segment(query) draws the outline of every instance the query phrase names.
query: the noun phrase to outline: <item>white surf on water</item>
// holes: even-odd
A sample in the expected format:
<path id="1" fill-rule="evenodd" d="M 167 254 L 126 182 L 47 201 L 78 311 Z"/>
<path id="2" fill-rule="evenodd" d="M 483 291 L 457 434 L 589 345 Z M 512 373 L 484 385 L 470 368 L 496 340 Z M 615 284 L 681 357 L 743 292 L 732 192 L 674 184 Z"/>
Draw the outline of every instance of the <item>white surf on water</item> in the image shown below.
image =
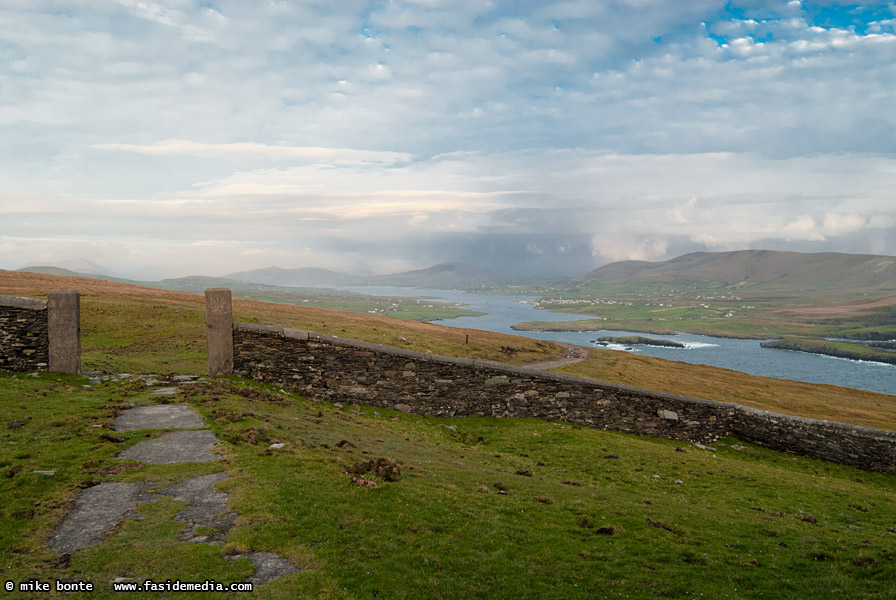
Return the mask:
<path id="1" fill-rule="evenodd" d="M 609 343 L 604 343 L 607 345 L 599 344 L 600 347 L 611 350 L 627 351 L 634 352 L 638 352 L 638 350 L 631 346 L 626 346 L 621 344 Z"/>

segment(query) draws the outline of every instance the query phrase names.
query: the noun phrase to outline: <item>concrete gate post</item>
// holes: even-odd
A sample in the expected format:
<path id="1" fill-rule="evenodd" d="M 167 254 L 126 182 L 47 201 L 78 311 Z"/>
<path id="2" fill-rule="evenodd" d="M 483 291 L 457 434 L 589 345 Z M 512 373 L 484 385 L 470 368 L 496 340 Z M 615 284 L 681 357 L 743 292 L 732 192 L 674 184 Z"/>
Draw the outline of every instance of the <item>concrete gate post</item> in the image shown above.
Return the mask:
<path id="1" fill-rule="evenodd" d="M 80 372 L 80 293 L 75 290 L 51 290 L 48 294 L 47 310 L 49 346 L 49 371 L 76 374 Z"/>
<path id="2" fill-rule="evenodd" d="M 229 288 L 210 288 L 205 291 L 207 338 L 207 360 L 209 376 L 221 376 L 233 374 L 233 339 L 232 294 Z"/>

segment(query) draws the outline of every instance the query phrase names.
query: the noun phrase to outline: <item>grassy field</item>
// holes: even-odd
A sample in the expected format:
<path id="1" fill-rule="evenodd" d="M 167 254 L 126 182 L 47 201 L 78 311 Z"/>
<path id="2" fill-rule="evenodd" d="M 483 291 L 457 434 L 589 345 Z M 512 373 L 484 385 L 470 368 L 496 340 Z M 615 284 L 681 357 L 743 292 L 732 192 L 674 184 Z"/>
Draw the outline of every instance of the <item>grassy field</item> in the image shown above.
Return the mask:
<path id="1" fill-rule="evenodd" d="M 533 420 L 435 419 L 378 409 L 315 402 L 234 378 L 186 388 L 173 400 L 196 408 L 219 438 L 224 461 L 215 464 L 145 465 L 113 457 L 120 449 L 145 438 L 145 432 L 110 432 L 108 426 L 121 408 L 154 402 L 141 382 L 121 382 L 85 387 L 83 377 L 44 374 L 37 377 L 0 375 L 3 443 L 0 447 L 0 564 L 3 580 L 82 578 L 97 584 L 96 598 L 113 598 L 109 582 L 117 578 L 239 581 L 253 570 L 247 560 L 231 561 L 226 557 L 250 550 L 277 552 L 307 569 L 255 590 L 251 598 L 813 598 L 824 597 L 891 598 L 896 591 L 896 478 L 771 452 L 726 438 L 709 448 Z M 81 488 L 105 481 L 153 480 L 160 487 L 189 476 L 223 470 L 231 477 L 219 485 L 240 515 L 223 548 L 177 541 L 182 524 L 171 520 L 183 504 L 167 499 L 138 506 L 141 520 L 126 519 L 102 545 L 61 556 L 48 548 L 47 540 Z M 379 458 L 395 461 L 402 473 L 396 482 L 368 475 L 378 488 L 354 487 L 348 470 L 356 463 Z M 53 478 L 33 472 L 55 470 Z"/>

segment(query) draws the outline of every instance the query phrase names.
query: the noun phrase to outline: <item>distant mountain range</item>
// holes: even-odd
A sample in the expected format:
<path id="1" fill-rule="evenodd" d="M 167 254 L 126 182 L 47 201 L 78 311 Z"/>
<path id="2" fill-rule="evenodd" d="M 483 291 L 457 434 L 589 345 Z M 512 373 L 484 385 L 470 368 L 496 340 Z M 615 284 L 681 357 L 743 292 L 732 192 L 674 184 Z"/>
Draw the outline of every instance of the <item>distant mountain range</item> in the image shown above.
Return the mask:
<path id="1" fill-rule="evenodd" d="M 94 262 L 80 258 L 50 262 L 33 262 L 28 264 L 19 271 L 44 272 L 52 275 L 53 273 L 49 271 L 40 271 L 34 270 L 40 268 L 59 268 L 73 272 L 94 275 L 100 275 L 114 277 L 115 275 L 112 271 Z"/>
<path id="2" fill-rule="evenodd" d="M 235 292 L 252 291 L 275 288 L 278 286 L 251 283 L 218 277 L 204 276 L 192 276 L 166 279 L 158 281 L 142 281 L 84 272 L 78 272 L 56 266 L 32 266 L 18 269 L 18 271 L 104 280 L 168 290 L 203 293 L 205 289 L 216 287 L 226 287 Z"/>
<path id="3" fill-rule="evenodd" d="M 825 289 L 859 291 L 863 290 L 896 291 L 896 257 L 837 253 L 804 253 L 763 250 L 747 250 L 715 253 L 701 252 L 688 254 L 663 262 L 625 261 L 608 264 L 568 282 L 582 284 L 604 284 L 665 283 L 683 286 L 711 282 L 736 288 L 763 288 L 769 290 L 820 290 Z"/>
<path id="4" fill-rule="evenodd" d="M 77 271 L 57 266 L 27 266 L 18 271 L 84 277 L 129 283 L 170 290 L 200 292 L 209 287 L 227 287 L 236 292 L 276 288 L 292 288 L 359 286 L 386 286 L 443 289 L 477 289 L 521 282 L 517 279 L 461 263 L 443 263 L 428 268 L 392 274 L 369 276 L 352 275 L 319 268 L 306 268 L 288 269 L 272 267 L 233 273 L 221 277 L 195 276 L 165 279 L 160 281 L 140 281 L 111 276 L 99 273 L 100 267 L 94 271 Z"/>
<path id="5" fill-rule="evenodd" d="M 581 276 L 555 283 L 559 286 L 574 286 L 612 284 L 616 288 L 646 284 L 668 284 L 678 286 L 719 287 L 763 291 L 786 290 L 831 290 L 896 292 L 896 257 L 837 253 L 804 253 L 763 250 L 745 250 L 729 252 L 696 252 L 662 262 L 624 261 L 608 264 Z M 231 273 L 221 277 L 198 276 L 168 279 L 157 282 L 136 281 L 110 276 L 108 270 L 88 261 L 63 261 L 71 266 L 90 267 L 89 271 L 71 269 L 58 266 L 30 266 L 19 270 L 61 275 L 84 276 L 175 290 L 200 292 L 207 287 L 229 287 L 235 291 L 270 287 L 385 286 L 472 290 L 505 285 L 527 283 L 519 278 L 457 262 L 442 263 L 428 268 L 384 275 L 364 276 L 347 274 L 319 268 L 303 268 L 289 269 L 274 267 Z"/>
<path id="6" fill-rule="evenodd" d="M 361 276 L 345 274 L 325 269 L 308 267 L 291 269 L 272 266 L 270 267 L 231 273 L 221 277 L 237 281 L 279 286 L 316 286 L 345 285 L 349 286 L 362 285 L 365 278 Z"/>
<path id="7" fill-rule="evenodd" d="M 107 275 L 92 271 L 82 271 L 74 270 L 57 266 L 45 265 L 31 265 L 17 270 L 21 272 L 39 273 L 53 275 L 72 276 L 111 281 L 134 284 L 139 282 L 133 280 Z"/>

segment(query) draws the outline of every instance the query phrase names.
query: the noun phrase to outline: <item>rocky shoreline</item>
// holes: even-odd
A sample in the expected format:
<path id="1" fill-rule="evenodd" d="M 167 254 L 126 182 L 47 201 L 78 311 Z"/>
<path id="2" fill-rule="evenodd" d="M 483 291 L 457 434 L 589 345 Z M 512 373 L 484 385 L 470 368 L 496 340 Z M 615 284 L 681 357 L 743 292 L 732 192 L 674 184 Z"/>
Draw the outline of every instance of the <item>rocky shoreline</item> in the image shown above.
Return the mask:
<path id="1" fill-rule="evenodd" d="M 637 345 L 645 345 L 661 347 L 677 348 L 684 349 L 687 345 L 678 342 L 667 340 L 643 337 L 644 336 L 603 336 L 591 342 L 599 345 L 616 344 L 620 344 L 628 346 Z"/>
<path id="2" fill-rule="evenodd" d="M 896 365 L 896 353 L 891 352 L 864 344 L 852 342 L 831 342 L 821 339 L 791 338 L 782 338 L 782 339 L 763 342 L 759 345 L 764 348 L 798 351 L 821 355 L 854 360 L 879 362 Z"/>

